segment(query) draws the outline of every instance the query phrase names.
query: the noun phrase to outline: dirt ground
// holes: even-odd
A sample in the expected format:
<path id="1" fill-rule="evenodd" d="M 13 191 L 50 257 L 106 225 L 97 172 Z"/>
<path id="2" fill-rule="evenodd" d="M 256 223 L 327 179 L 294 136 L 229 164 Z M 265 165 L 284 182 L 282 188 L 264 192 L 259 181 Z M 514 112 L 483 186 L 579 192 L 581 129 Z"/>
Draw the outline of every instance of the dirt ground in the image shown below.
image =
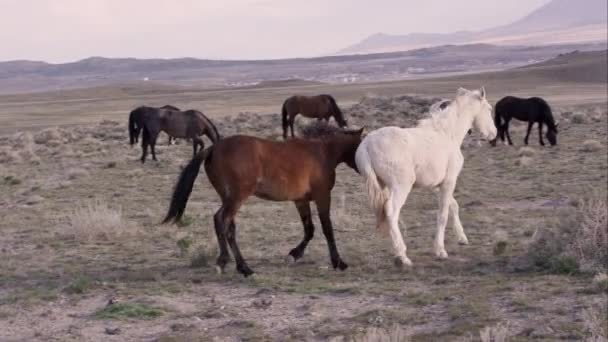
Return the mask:
<path id="1" fill-rule="evenodd" d="M 287 252 L 299 242 L 304 232 L 293 204 L 250 199 L 237 215 L 237 234 L 243 254 L 257 275 L 244 280 L 229 263 L 226 274 L 217 275 L 214 266 L 217 249 L 211 220 L 220 203 L 204 174 L 199 176 L 187 209 L 185 222 L 178 226 L 158 225 L 167 209 L 172 189 L 182 166 L 190 159 L 191 147 L 185 143 L 167 147 L 165 135 L 161 136 L 157 162 L 139 163 L 140 148 L 127 145 L 126 110 L 120 119 L 60 127 L 22 131 L 23 125 L 0 138 L 0 341 L 255 341 L 346 340 L 372 327 L 399 328 L 413 341 L 478 340 L 480 328 L 508 323 L 512 340 L 582 340 L 589 336 L 583 314 L 588 309 L 606 304 L 606 293 L 595 291 L 591 274 L 559 275 L 519 268 L 517 260 L 524 255 L 537 228 L 551 228 L 570 212 L 580 198 L 597 190 L 605 197 L 608 178 L 607 143 L 608 106 L 599 86 L 590 90 L 582 85 L 580 98 L 560 98 L 554 109 L 560 125 L 557 147 L 539 147 L 536 129 L 532 132 L 530 149 L 523 150 L 524 124 L 513 123 L 512 134 L 516 146 L 491 147 L 474 133 L 464 143 L 465 164 L 455 194 L 460 206 L 460 215 L 471 245 L 459 247 L 449 227 L 445 238 L 449 260 L 437 260 L 431 252 L 437 205 L 434 193 L 416 189 L 402 210 L 401 221 L 413 269 L 399 269 L 393 265 L 388 238 L 374 231 L 373 213 L 368 208 L 361 177 L 345 166 L 339 168 L 332 209 L 338 249 L 350 267 L 343 273 L 330 268 L 326 244 L 315 218 L 317 233 L 300 262 L 286 261 Z M 433 100 L 395 96 L 388 97 L 369 96 L 352 102 L 344 111 L 353 125 L 375 128 L 387 125 L 412 126 Z M 222 135 L 242 133 L 278 139 L 281 133 L 279 116 L 245 113 L 214 118 Z M 499 242 L 505 250 L 495 252 Z"/>

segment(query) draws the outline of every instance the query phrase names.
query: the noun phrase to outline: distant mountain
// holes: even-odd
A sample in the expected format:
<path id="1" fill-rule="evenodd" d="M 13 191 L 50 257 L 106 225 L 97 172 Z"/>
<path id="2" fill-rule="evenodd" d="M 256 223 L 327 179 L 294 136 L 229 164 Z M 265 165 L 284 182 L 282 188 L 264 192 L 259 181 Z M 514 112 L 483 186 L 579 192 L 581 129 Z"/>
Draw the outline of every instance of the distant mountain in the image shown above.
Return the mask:
<path id="1" fill-rule="evenodd" d="M 405 79 L 430 75 L 478 72 L 511 68 L 549 59 L 561 54 L 576 50 L 585 51 L 606 49 L 606 43 L 595 44 L 567 44 L 536 46 L 512 46 L 485 44 L 445 45 L 399 52 L 275 60 L 240 61 L 202 60 L 191 58 L 167 59 L 102 58 L 94 57 L 75 62 L 60 64 L 25 61 L 0 62 L 0 94 L 52 91 L 118 85 L 124 94 L 132 93 L 134 89 L 161 89 L 172 93 L 176 88 L 271 87 L 284 87 L 307 84 L 332 83 L 368 82 Z"/>
<path id="2" fill-rule="evenodd" d="M 339 51 L 338 54 L 351 54 L 400 51 L 445 44 L 469 44 L 474 43 L 513 44 L 524 44 L 528 45 L 543 44 L 553 44 L 573 42 L 580 42 L 603 41 L 607 39 L 608 7 L 606 0 L 554 0 L 513 23 L 477 32 L 463 31 L 444 34 L 422 33 L 414 33 L 403 35 L 393 35 L 382 33 L 376 33 L 356 44 Z"/>

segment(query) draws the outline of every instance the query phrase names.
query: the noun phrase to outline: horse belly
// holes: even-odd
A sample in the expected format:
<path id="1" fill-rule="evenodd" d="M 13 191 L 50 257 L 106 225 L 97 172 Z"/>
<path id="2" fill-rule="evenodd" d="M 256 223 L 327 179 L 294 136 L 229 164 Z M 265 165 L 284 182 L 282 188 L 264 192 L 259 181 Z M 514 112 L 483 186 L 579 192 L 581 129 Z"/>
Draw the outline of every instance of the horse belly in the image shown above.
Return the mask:
<path id="1" fill-rule="evenodd" d="M 303 199 L 310 197 L 310 188 L 303 182 L 294 182 L 282 177 L 270 178 L 259 178 L 256 184 L 255 196 L 266 200 L 277 201 L 291 201 Z"/>

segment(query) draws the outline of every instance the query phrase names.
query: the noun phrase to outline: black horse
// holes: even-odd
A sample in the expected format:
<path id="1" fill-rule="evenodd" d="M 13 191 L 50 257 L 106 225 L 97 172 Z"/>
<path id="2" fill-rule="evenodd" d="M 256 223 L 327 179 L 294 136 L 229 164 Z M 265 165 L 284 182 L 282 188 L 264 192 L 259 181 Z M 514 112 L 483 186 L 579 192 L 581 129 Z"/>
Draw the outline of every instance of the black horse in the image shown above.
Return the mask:
<path id="1" fill-rule="evenodd" d="M 509 123 L 512 118 L 528 122 L 528 127 L 526 136 L 524 142 L 528 146 L 528 139 L 534 123 L 538 123 L 539 131 L 539 139 L 540 145 L 545 145 L 542 134 L 543 124 L 547 125 L 548 129 L 546 136 L 552 146 L 557 144 L 557 125 L 554 120 L 551 109 L 547 102 L 541 98 L 535 97 L 525 99 L 512 96 L 506 96 L 495 104 L 495 124 L 501 141 L 505 141 L 505 133 L 507 138 L 509 145 L 513 145 L 509 132 Z M 497 138 L 490 142 L 495 147 Z"/>

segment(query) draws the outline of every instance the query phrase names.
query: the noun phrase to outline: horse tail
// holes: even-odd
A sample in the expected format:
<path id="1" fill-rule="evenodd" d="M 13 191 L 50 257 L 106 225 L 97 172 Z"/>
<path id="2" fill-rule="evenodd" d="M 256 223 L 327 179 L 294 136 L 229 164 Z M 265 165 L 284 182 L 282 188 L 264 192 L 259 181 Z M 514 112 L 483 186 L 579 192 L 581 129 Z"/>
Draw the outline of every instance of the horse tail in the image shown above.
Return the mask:
<path id="1" fill-rule="evenodd" d="M 285 139 L 287 139 L 287 132 L 289 123 L 288 118 L 288 114 L 287 105 L 288 101 L 292 98 L 285 100 L 282 106 L 281 114 L 282 116 L 283 137 Z"/>
<path id="2" fill-rule="evenodd" d="M 182 171 L 180 175 L 172 196 L 171 202 L 168 213 L 162 222 L 163 224 L 171 222 L 175 222 L 180 220 L 185 210 L 187 202 L 191 193 L 196 179 L 200 170 L 201 164 L 212 154 L 213 146 L 199 152 Z"/>
<path id="3" fill-rule="evenodd" d="M 334 97 L 330 95 L 325 95 L 328 100 L 329 100 L 331 109 L 334 115 L 334 117 L 340 126 L 340 127 L 344 127 L 347 126 L 347 122 L 344 118 L 343 114 L 336 101 Z"/>
<path id="4" fill-rule="evenodd" d="M 385 205 L 388 200 L 388 193 L 380 183 L 380 181 L 373 168 L 370 157 L 366 149 L 364 147 L 358 149 L 355 156 L 356 166 L 365 179 L 365 185 L 370 205 L 376 214 L 377 222 L 376 228 L 379 230 L 384 230 L 387 226 L 385 221 L 386 221 Z"/>
<path id="5" fill-rule="evenodd" d="M 132 110 L 129 116 L 129 121 L 128 123 L 129 127 L 129 131 L 130 145 L 134 145 L 135 142 L 138 134 L 135 119 L 136 111 L 139 109 Z"/>

